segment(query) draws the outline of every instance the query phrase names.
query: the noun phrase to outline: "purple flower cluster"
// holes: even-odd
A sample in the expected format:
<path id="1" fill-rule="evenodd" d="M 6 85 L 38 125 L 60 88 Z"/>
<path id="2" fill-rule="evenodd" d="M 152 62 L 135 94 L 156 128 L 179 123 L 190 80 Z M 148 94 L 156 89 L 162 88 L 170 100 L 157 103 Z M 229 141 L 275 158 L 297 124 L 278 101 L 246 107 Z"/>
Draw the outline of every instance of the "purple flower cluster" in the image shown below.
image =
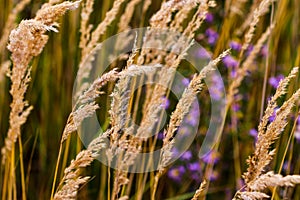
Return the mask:
<path id="1" fill-rule="evenodd" d="M 235 41 L 231 41 L 229 45 L 232 50 L 240 52 L 239 51 L 241 50 L 242 46 L 241 44 Z"/>
<path id="2" fill-rule="evenodd" d="M 240 106 L 239 102 L 234 102 L 232 105 L 232 110 L 235 112 L 239 112 L 241 110 L 241 106 Z"/>
<path id="3" fill-rule="evenodd" d="M 169 108 L 170 104 L 170 100 L 166 97 L 162 97 L 163 103 L 161 104 L 162 108 L 166 109 L 165 110 Z"/>
<path id="4" fill-rule="evenodd" d="M 206 35 L 208 44 L 212 45 L 216 45 L 215 44 L 217 41 L 219 37 L 219 34 L 217 32 L 210 28 L 208 28 L 207 30 L 206 28 L 205 35 Z"/>
<path id="5" fill-rule="evenodd" d="M 269 83 L 272 87 L 276 89 L 278 87 L 280 80 L 281 80 L 285 77 L 281 74 L 279 75 L 274 77 L 270 77 L 269 79 Z"/>
<path id="6" fill-rule="evenodd" d="M 205 21 L 209 23 L 212 23 L 214 19 L 214 17 L 212 13 L 207 13 L 206 16 Z"/>
<path id="7" fill-rule="evenodd" d="M 253 130 L 252 128 L 249 132 L 250 135 L 256 139 L 258 135 L 258 131 L 257 130 L 253 128 Z"/>
<path id="8" fill-rule="evenodd" d="M 183 176 L 186 171 L 184 167 L 185 166 L 179 166 L 171 168 L 168 172 L 168 177 L 173 180 L 177 182 L 180 182 L 181 181 Z"/>
<path id="9" fill-rule="evenodd" d="M 200 161 L 193 161 L 193 153 L 189 150 L 182 154 L 180 158 L 181 163 L 177 166 L 172 167 L 168 172 L 168 177 L 173 180 L 177 182 L 181 182 L 185 177 L 193 178 L 191 179 L 200 184 L 202 177 L 202 170 L 203 168 Z M 214 164 L 218 162 L 220 158 L 220 157 L 219 153 L 215 151 L 211 151 L 201 159 L 203 163 L 210 164 Z M 210 176 L 210 180 L 213 181 L 217 179 L 219 175 L 217 171 L 213 171 L 211 175 Z"/>
<path id="10" fill-rule="evenodd" d="M 167 174 L 170 179 L 173 180 L 178 183 L 182 181 L 184 178 L 184 176 L 191 178 L 198 183 L 202 182 L 201 181 L 201 166 L 199 162 L 191 162 L 193 163 L 189 163 L 182 165 L 176 166 L 169 169 L 168 174 Z"/>
<path id="11" fill-rule="evenodd" d="M 192 159 L 192 155 L 193 156 L 191 151 L 188 151 L 184 152 L 180 158 L 180 159 L 184 161 L 188 161 Z"/>
<path id="12" fill-rule="evenodd" d="M 197 49 L 195 54 L 197 55 L 194 55 L 198 58 L 203 59 L 209 59 L 211 57 L 211 53 L 208 52 L 208 51 L 201 47 L 202 48 L 199 48 Z"/>
<path id="13" fill-rule="evenodd" d="M 229 68 L 236 68 L 238 65 L 238 61 L 231 56 L 229 55 L 227 55 L 227 56 L 223 58 L 223 62 L 226 67 Z"/>
<path id="14" fill-rule="evenodd" d="M 297 122 L 297 126 L 294 136 L 298 143 L 300 143 L 300 117 L 299 115 L 296 124 Z"/>
<path id="15" fill-rule="evenodd" d="M 223 63 L 227 69 L 228 68 L 230 71 L 230 76 L 233 78 L 235 78 L 237 75 L 238 61 L 230 55 L 226 55 L 228 56 L 224 57 L 222 61 L 223 61 Z"/>

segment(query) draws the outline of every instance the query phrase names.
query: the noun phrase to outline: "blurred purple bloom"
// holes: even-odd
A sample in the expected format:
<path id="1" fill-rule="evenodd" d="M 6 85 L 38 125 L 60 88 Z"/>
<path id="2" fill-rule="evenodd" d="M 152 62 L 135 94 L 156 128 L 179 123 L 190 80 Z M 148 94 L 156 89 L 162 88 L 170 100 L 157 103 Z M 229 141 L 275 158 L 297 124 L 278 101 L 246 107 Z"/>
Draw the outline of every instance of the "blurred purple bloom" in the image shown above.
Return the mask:
<path id="1" fill-rule="evenodd" d="M 214 151 L 210 151 L 209 153 L 205 155 L 202 159 L 205 163 L 210 164 L 214 164 L 218 162 L 219 160 L 219 155 L 218 153 Z"/>
<path id="2" fill-rule="evenodd" d="M 181 125 L 178 129 L 178 133 L 177 133 L 179 138 L 182 138 L 191 134 L 191 129 L 188 128 L 187 124 L 185 124 Z"/>
<path id="3" fill-rule="evenodd" d="M 211 174 L 209 179 L 211 180 L 209 181 L 213 181 L 217 180 L 218 176 L 219 178 L 219 173 L 217 171 L 213 171 L 212 174 Z"/>
<path id="4" fill-rule="evenodd" d="M 196 57 L 204 59 L 209 58 L 211 57 L 210 53 L 203 48 L 198 48 L 200 49 L 197 49 L 196 53 Z"/>
<path id="5" fill-rule="evenodd" d="M 191 151 L 187 151 L 183 153 L 181 157 L 181 160 L 187 160 L 187 161 L 191 159 L 192 158 L 192 154 Z"/>
<path id="6" fill-rule="evenodd" d="M 246 53 L 247 57 L 252 51 L 254 47 L 252 44 L 250 44 L 247 49 Z"/>
<path id="7" fill-rule="evenodd" d="M 208 28 L 205 32 L 205 36 L 206 34 L 208 41 L 207 39 L 208 44 L 213 45 L 215 44 L 219 36 L 217 32 L 210 28 Z"/>
<path id="8" fill-rule="evenodd" d="M 228 55 L 227 56 L 223 58 L 223 62 L 226 67 L 229 68 L 237 67 L 238 63 L 239 62 L 232 57 L 233 56 Z"/>
<path id="9" fill-rule="evenodd" d="M 230 77 L 232 78 L 236 78 L 237 74 L 237 70 L 234 68 L 233 68 L 230 73 Z"/>
<path id="10" fill-rule="evenodd" d="M 267 45 L 263 45 L 262 50 L 261 48 L 261 52 L 260 52 L 263 57 L 267 57 L 268 53 L 268 46 Z"/>
<path id="11" fill-rule="evenodd" d="M 189 171 L 195 172 L 196 171 L 200 171 L 201 167 L 199 163 L 200 162 L 192 162 L 194 163 L 189 163 L 188 166 Z"/>
<path id="12" fill-rule="evenodd" d="M 240 51 L 242 47 L 243 46 L 239 43 L 234 41 L 231 41 L 229 47 L 230 45 L 230 48 L 236 51 Z"/>
<path id="13" fill-rule="evenodd" d="M 218 77 L 217 75 L 213 75 L 211 79 L 212 82 L 211 86 L 213 86 L 209 88 L 209 92 L 212 99 L 216 100 L 220 100 L 222 98 L 223 94 L 223 82 L 222 78 Z"/>
<path id="14" fill-rule="evenodd" d="M 170 105 L 170 100 L 165 97 L 161 98 L 163 99 L 163 103 L 161 105 L 164 109 L 168 109 Z"/>
<path id="15" fill-rule="evenodd" d="M 196 101 L 194 101 L 188 114 L 185 121 L 190 125 L 194 126 L 198 125 L 199 121 L 200 112 L 198 104 Z"/>
<path id="16" fill-rule="evenodd" d="M 185 168 L 182 166 L 177 166 L 179 167 L 171 168 L 168 172 L 168 177 L 173 180 L 178 182 L 181 181 L 182 177 L 185 172 Z"/>
<path id="17" fill-rule="evenodd" d="M 205 20 L 209 23 L 212 23 L 214 19 L 214 17 L 212 13 L 207 13 L 206 16 Z"/>
<path id="18" fill-rule="evenodd" d="M 164 138 L 164 133 L 163 132 L 159 132 L 157 136 L 157 137 L 159 140 L 163 140 Z"/>
<path id="19" fill-rule="evenodd" d="M 233 111 L 237 112 L 240 111 L 240 105 L 238 103 L 234 103 L 232 106 Z"/>
<path id="20" fill-rule="evenodd" d="M 190 125 L 195 126 L 198 124 L 199 120 L 198 118 L 199 114 L 198 115 L 199 111 L 191 110 L 187 116 L 185 118 L 185 122 Z"/>
<path id="21" fill-rule="evenodd" d="M 249 134 L 255 138 L 257 138 L 258 132 L 256 129 L 251 129 L 249 132 Z"/>
<path id="22" fill-rule="evenodd" d="M 300 116 L 298 116 L 297 122 L 297 126 L 294 136 L 298 143 L 300 142 Z"/>
<path id="23" fill-rule="evenodd" d="M 245 183 L 243 179 L 242 178 L 238 178 L 237 182 L 237 186 L 240 188 L 244 187 L 245 185 Z"/>
<path id="24" fill-rule="evenodd" d="M 272 115 L 272 116 L 269 117 L 269 122 L 273 122 L 275 120 L 276 116 L 276 111 L 279 109 L 277 108 L 276 107 Z"/>
<path id="25" fill-rule="evenodd" d="M 173 159 L 174 158 L 178 157 L 178 156 L 180 152 L 178 150 L 178 148 L 177 150 L 174 146 L 171 150 L 172 154 Z"/>
<path id="26" fill-rule="evenodd" d="M 276 89 L 278 87 L 280 80 L 281 80 L 285 77 L 284 76 L 280 74 L 281 75 L 279 75 L 275 77 L 270 77 L 269 79 L 269 83 L 272 87 Z"/>
<path id="27" fill-rule="evenodd" d="M 191 81 L 187 78 L 183 78 L 182 80 L 182 84 L 185 86 L 188 86 L 190 82 Z"/>

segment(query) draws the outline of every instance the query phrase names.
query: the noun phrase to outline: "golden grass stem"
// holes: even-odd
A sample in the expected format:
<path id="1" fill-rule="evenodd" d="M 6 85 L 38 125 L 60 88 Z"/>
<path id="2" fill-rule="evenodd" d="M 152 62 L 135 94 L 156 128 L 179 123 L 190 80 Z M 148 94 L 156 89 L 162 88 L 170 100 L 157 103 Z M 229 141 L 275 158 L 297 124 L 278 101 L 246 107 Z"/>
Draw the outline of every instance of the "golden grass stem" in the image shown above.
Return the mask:
<path id="1" fill-rule="evenodd" d="M 108 169 L 108 181 L 107 179 L 108 184 L 106 185 L 108 185 L 107 190 L 107 200 L 110 200 L 111 198 L 110 199 L 111 195 L 110 187 L 111 185 L 111 171 L 109 167 Z"/>
<path id="2" fill-rule="evenodd" d="M 69 152 L 70 148 L 71 138 L 70 136 L 66 141 L 66 143 L 63 154 L 63 157 L 61 169 L 63 169 L 65 169 L 67 166 Z M 61 173 L 59 180 L 60 179 L 63 177 L 64 171 L 62 170 Z"/>
<path id="3" fill-rule="evenodd" d="M 25 183 L 27 185 L 29 185 L 30 174 L 31 170 L 32 163 L 34 152 L 35 151 L 38 137 L 38 134 L 36 134 L 34 141 L 34 143 L 32 147 L 29 161 L 27 167 L 28 167 L 27 170 L 26 178 Z M 27 189 L 28 191 L 28 188 Z M 26 192 L 27 194 L 27 191 Z"/>
<path id="4" fill-rule="evenodd" d="M 26 200 L 26 193 L 25 178 L 24 168 L 23 155 L 23 147 L 21 139 L 21 138 L 20 134 L 18 137 L 19 147 L 19 151 L 20 165 L 21 179 L 22 195 L 22 200 Z"/>
<path id="5" fill-rule="evenodd" d="M 240 157 L 240 153 L 238 137 L 237 126 L 237 119 L 236 112 L 233 111 L 232 114 L 232 129 L 233 133 L 232 137 L 233 145 L 234 163 L 234 172 L 235 170 L 236 183 L 240 183 L 237 181 L 240 179 L 241 175 Z M 237 185 L 236 186 L 237 189 L 241 186 Z"/>
<path id="6" fill-rule="evenodd" d="M 104 196 L 103 191 L 107 190 L 106 189 L 106 186 L 109 187 L 107 184 L 107 178 L 108 170 L 109 170 L 105 165 L 101 165 L 101 174 L 100 179 L 101 177 L 100 183 L 98 197 L 98 199 L 105 199 Z"/>
<path id="7" fill-rule="evenodd" d="M 9 175 L 8 173 L 4 173 L 3 185 L 2 192 L 2 199 L 5 199 L 6 197 L 8 183 L 8 179 Z M 6 162 L 5 165 L 4 171 L 8 171 L 9 166 L 9 162 Z"/>
<path id="8" fill-rule="evenodd" d="M 15 157 L 15 145 L 13 145 L 11 151 L 10 165 L 9 169 L 9 173 L 10 177 L 9 175 L 8 188 L 8 199 L 12 199 L 13 187 L 14 187 L 15 177 L 14 179 L 15 175 L 14 171 L 15 169 L 14 163 Z"/>
<path id="9" fill-rule="evenodd" d="M 57 177 L 59 166 L 60 161 L 62 152 L 62 143 L 60 143 L 59 151 L 57 160 L 55 169 L 53 182 L 52 185 L 50 200 L 52 200 L 54 196 L 55 187 L 56 183 Z"/>
<path id="10" fill-rule="evenodd" d="M 266 95 L 266 90 L 267 86 L 268 76 L 270 65 L 270 58 L 269 53 L 268 51 L 266 58 L 264 78 L 263 84 L 262 97 L 261 102 L 260 119 L 262 119 L 264 111 L 264 107 Z M 274 25 L 274 13 L 275 11 L 274 6 L 274 2 L 272 2 L 271 7 L 270 25 L 270 28 L 273 23 Z M 268 46 L 268 50 L 270 49 L 272 33 L 270 33 L 270 37 L 269 35 L 267 46 Z"/>
<path id="11" fill-rule="evenodd" d="M 220 128 L 218 133 L 217 134 L 216 142 L 215 143 L 214 149 L 216 152 L 219 148 L 220 143 L 223 129 L 224 129 L 225 121 L 226 121 L 226 117 L 228 113 L 230 106 L 230 104 L 226 103 L 225 111 L 224 116 L 222 119 Z M 210 182 L 210 177 L 209 177 L 213 170 L 214 164 L 212 163 L 210 164 L 208 164 L 205 170 L 204 177 L 206 181 L 206 186 L 202 193 L 204 195 L 199 198 L 199 199 L 204 200 L 206 199 L 206 195 L 208 192 L 208 190 Z"/>

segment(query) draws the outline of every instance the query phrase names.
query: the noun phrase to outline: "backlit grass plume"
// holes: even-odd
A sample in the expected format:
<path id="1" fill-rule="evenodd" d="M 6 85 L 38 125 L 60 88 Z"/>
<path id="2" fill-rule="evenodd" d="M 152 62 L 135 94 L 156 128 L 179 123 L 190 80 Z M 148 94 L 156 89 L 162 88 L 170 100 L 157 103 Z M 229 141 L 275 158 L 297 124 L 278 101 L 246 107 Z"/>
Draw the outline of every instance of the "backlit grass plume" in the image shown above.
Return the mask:
<path id="1" fill-rule="evenodd" d="M 300 175 L 289 175 L 284 177 L 271 171 L 265 172 L 266 168 L 270 163 L 276 153 L 276 149 L 272 149 L 271 146 L 279 137 L 288 123 L 287 118 L 295 105 L 299 101 L 300 93 L 300 89 L 299 89 L 275 111 L 278 98 L 286 94 L 288 85 L 291 79 L 297 75 L 298 71 L 298 67 L 295 67 L 285 79 L 281 80 L 275 94 L 270 100 L 267 107 L 258 129 L 259 130 L 256 144 L 255 145 L 255 150 L 254 155 L 247 160 L 248 166 L 247 172 L 243 176 L 246 185 L 245 186 L 244 191 L 240 191 L 236 193 L 235 199 L 259 199 L 269 197 L 264 192 L 266 188 L 280 186 L 293 186 L 300 183 Z M 271 122 L 269 120 L 272 115 L 275 115 L 275 119 Z"/>
<path id="2" fill-rule="evenodd" d="M 11 58 L 13 66 L 9 74 L 10 79 L 12 83 L 11 86 L 10 93 L 12 97 L 12 102 L 10 105 L 9 127 L 6 139 L 5 140 L 5 146 L 1 148 L 2 160 L 2 164 L 5 164 L 5 176 L 9 177 L 4 183 L 2 197 L 10 199 L 14 196 L 15 197 L 15 166 L 15 144 L 18 138 L 21 139 L 21 127 L 26 121 L 28 116 L 33 108 L 24 98 L 26 92 L 31 78 L 31 70 L 30 63 L 33 57 L 38 56 L 42 51 L 48 40 L 47 31 L 52 31 L 57 32 L 56 26 L 58 26 L 56 20 L 68 10 L 78 8 L 80 1 L 75 2 L 66 2 L 54 5 L 48 4 L 44 4 L 34 19 L 24 20 L 19 24 L 17 28 L 11 31 L 9 38 L 9 43 L 7 47 L 11 54 Z M 22 181 L 23 199 L 25 194 L 24 172 L 22 170 Z M 22 155 L 20 155 L 21 168 L 24 168 L 23 164 Z M 20 154 L 22 154 L 22 144 L 20 140 Z"/>

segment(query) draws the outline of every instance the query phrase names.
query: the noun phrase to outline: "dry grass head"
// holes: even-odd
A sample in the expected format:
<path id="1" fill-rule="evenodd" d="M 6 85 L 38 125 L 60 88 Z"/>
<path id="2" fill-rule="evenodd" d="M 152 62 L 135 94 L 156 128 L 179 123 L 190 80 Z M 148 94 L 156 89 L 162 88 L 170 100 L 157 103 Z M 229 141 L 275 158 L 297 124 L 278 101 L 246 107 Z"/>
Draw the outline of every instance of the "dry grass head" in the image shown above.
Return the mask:
<path id="1" fill-rule="evenodd" d="M 80 1 L 74 2 L 65 2 L 57 5 L 45 4 L 37 13 L 36 18 L 28 20 L 23 20 L 16 29 L 12 30 L 9 37 L 9 43 L 7 47 L 11 54 L 13 66 L 9 76 L 12 82 L 11 88 L 10 92 L 12 96 L 11 110 L 10 115 L 10 125 L 7 138 L 5 140 L 5 145 L 1 151 L 3 156 L 2 158 L 3 164 L 14 145 L 21 132 L 20 128 L 25 122 L 33 107 L 28 105 L 28 102 L 24 100 L 24 96 L 31 78 L 30 77 L 30 72 L 31 68 L 28 66 L 33 57 L 38 56 L 42 51 L 49 38 L 45 33 L 48 31 L 56 31 L 58 30 L 54 27 L 58 25 L 54 22 L 68 10 L 78 8 Z"/>

